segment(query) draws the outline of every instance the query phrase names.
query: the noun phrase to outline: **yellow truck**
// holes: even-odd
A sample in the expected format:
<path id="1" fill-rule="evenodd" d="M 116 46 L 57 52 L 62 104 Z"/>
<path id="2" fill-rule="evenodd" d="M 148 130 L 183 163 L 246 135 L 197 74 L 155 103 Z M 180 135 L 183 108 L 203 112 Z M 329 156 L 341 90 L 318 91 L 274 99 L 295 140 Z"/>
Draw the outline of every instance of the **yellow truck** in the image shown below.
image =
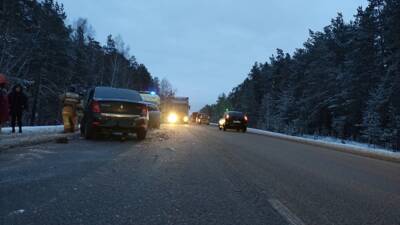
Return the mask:
<path id="1" fill-rule="evenodd" d="M 190 111 L 189 98 L 187 97 L 167 97 L 161 101 L 161 114 L 162 120 L 163 122 L 175 124 L 176 123 L 182 123 L 186 124 L 189 123 L 189 109 Z"/>

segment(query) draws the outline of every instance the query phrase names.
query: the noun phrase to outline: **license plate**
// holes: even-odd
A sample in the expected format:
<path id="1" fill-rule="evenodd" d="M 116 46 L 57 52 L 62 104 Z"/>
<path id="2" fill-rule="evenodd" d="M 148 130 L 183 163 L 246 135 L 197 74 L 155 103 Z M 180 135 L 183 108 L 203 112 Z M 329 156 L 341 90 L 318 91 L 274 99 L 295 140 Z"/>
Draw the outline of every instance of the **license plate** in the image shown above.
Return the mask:
<path id="1" fill-rule="evenodd" d="M 234 121 L 235 124 L 240 124 L 242 122 L 240 121 Z"/>

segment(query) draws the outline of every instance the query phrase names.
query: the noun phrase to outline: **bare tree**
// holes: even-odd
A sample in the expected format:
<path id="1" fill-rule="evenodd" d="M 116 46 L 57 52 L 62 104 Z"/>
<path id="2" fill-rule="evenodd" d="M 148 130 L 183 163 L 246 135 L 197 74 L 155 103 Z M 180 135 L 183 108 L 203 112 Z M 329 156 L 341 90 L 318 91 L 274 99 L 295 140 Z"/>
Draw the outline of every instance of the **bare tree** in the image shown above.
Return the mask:
<path id="1" fill-rule="evenodd" d="M 177 90 L 173 88 L 172 84 L 165 78 L 164 77 L 161 81 L 160 86 L 160 96 L 161 98 L 172 97 L 176 95 Z"/>

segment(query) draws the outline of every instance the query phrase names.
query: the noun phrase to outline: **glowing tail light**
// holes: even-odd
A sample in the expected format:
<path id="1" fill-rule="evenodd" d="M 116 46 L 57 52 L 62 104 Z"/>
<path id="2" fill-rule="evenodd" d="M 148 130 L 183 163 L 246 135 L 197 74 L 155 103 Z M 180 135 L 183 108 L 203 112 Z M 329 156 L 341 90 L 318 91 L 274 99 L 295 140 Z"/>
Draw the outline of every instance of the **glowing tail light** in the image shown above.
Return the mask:
<path id="1" fill-rule="evenodd" d="M 143 117 L 147 117 L 148 115 L 148 108 L 145 106 L 143 106 L 142 111 L 141 113 Z"/>
<path id="2" fill-rule="evenodd" d="M 100 105 L 98 101 L 92 101 L 91 105 L 91 109 L 93 113 L 101 113 Z"/>

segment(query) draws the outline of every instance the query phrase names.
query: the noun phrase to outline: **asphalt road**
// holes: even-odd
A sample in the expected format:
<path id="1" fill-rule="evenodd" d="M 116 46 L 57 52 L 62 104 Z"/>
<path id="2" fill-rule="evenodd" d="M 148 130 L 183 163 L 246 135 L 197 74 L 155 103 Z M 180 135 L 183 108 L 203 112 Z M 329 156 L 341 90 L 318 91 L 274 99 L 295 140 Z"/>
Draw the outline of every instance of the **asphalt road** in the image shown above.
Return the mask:
<path id="1" fill-rule="evenodd" d="M 140 143 L 133 138 L 121 143 L 118 137 L 103 141 L 88 141 L 77 138 L 68 144 L 48 144 L 12 150 L 0 153 L 0 224 L 42 225 L 81 224 L 93 225 L 120 224 L 141 224 L 145 225 L 160 224 L 232 224 L 267 225 L 293 224 L 320 225 L 371 224 L 400 225 L 400 164 L 372 159 L 307 145 L 251 134 L 218 131 L 215 127 L 183 126 L 164 126 L 161 130 L 151 132 L 148 139 Z"/>

